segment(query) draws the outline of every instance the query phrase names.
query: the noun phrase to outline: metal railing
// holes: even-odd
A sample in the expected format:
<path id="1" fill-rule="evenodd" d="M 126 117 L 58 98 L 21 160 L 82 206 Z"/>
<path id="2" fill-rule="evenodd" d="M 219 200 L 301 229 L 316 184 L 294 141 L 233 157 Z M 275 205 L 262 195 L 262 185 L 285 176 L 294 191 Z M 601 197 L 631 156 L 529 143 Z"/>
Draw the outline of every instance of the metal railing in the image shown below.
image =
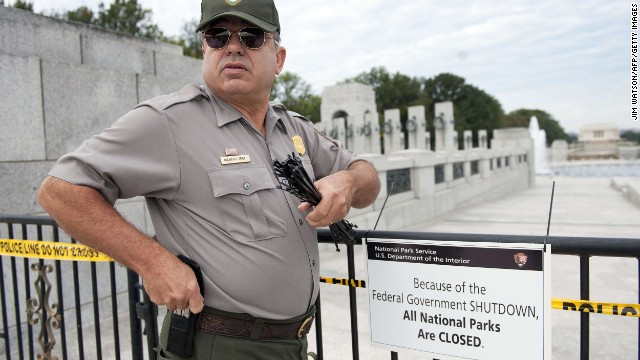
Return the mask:
<path id="1" fill-rule="evenodd" d="M 5 345 L 0 347 L 0 359 L 51 359 L 55 357 L 62 359 L 117 359 L 140 358 L 135 356 L 136 348 L 142 347 L 142 330 L 135 311 L 138 301 L 135 293 L 138 276 L 113 262 L 83 262 L 0 256 L 0 312 L 1 320 L 0 337 Z M 59 244 L 74 243 L 73 239 L 63 239 L 64 235 L 53 220 L 48 217 L 22 216 L 0 216 L 0 239 L 51 241 Z M 133 303 L 129 318 L 119 316 L 118 307 L 127 303 L 128 299 Z M 123 346 L 131 335 L 132 350 Z"/>
<path id="2" fill-rule="evenodd" d="M 144 293 L 138 275 L 112 262 L 103 263 L 49 260 L 0 256 L 0 281 L 1 321 L 0 337 L 4 342 L 4 348 L 0 347 L 0 358 L 34 359 L 40 356 L 57 356 L 62 359 L 95 359 L 110 358 L 155 359 L 154 349 L 158 344 L 158 309 Z M 354 248 L 369 239 L 387 239 L 486 242 L 549 244 L 553 254 L 574 255 L 580 257 L 580 300 L 589 300 L 589 282 L 590 278 L 589 259 L 593 256 L 619 257 L 640 259 L 640 238 L 616 238 L 536 236 L 385 231 L 356 231 L 356 245 L 346 246 L 351 333 L 352 359 L 360 359 L 360 352 L 357 319 L 356 284 L 361 284 L 355 275 Z M 50 239 L 55 242 L 62 242 L 61 233 L 54 221 L 47 217 L 19 216 L 0 216 L 0 238 L 40 240 Z M 589 359 L 589 313 L 583 311 L 580 315 L 580 359 Z M 322 309 L 319 296 L 315 323 L 316 351 L 319 359 L 324 359 L 322 323 Z M 320 229 L 318 233 L 319 243 L 333 243 L 329 230 Z M 118 311 L 118 307 L 128 303 L 128 312 Z M 390 352 L 390 359 L 399 359 L 398 353 Z M 638 342 L 640 346 L 640 321 L 638 321 Z M 50 281 L 48 275 L 53 272 L 55 281 Z M 130 341 L 130 348 L 121 345 Z M 118 313 L 129 315 L 120 319 Z"/>
<path id="3" fill-rule="evenodd" d="M 589 286 L 590 280 L 590 257 L 595 256 L 633 258 L 639 260 L 638 272 L 639 276 L 639 296 L 638 300 L 640 304 L 640 238 L 609 238 L 587 237 L 534 236 L 479 234 L 416 232 L 370 230 L 372 231 L 356 231 L 357 244 L 347 246 L 348 277 L 347 284 L 355 284 L 356 277 L 354 263 L 354 246 L 359 246 L 369 239 L 392 239 L 446 241 L 481 242 L 520 243 L 545 244 L 551 246 L 551 252 L 555 255 L 574 255 L 580 257 L 580 300 L 590 300 L 590 294 Z M 356 287 L 352 285 L 349 288 L 349 302 L 351 318 L 351 332 L 352 360 L 360 359 L 357 322 Z M 580 312 L 580 360 L 589 360 L 589 328 L 590 312 Z M 324 359 L 322 337 L 322 320 L 319 310 L 316 319 L 317 353 L 319 360 Z M 319 229 L 318 234 L 319 243 L 333 243 L 329 230 Z M 638 351 L 640 355 L 640 319 L 638 319 Z M 399 359 L 398 353 L 390 352 L 390 359 L 395 360 Z M 320 309 L 319 301 L 316 306 Z"/>

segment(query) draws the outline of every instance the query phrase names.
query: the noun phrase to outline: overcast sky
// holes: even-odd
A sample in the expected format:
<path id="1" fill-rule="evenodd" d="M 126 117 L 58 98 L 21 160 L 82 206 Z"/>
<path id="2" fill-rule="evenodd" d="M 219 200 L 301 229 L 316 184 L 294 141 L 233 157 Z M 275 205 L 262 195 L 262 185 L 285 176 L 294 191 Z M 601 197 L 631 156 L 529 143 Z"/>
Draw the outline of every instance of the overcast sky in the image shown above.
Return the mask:
<path id="1" fill-rule="evenodd" d="M 449 72 L 465 78 L 467 82 L 494 96 L 507 112 L 521 108 L 540 109 L 549 112 L 568 132 L 577 132 L 586 123 L 613 122 L 623 129 L 640 129 L 640 123 L 631 119 L 631 1 L 615 0 L 487 0 L 465 1 L 425 0 L 394 1 L 370 0 L 276 0 L 280 15 L 283 43 L 288 52 L 285 70 L 293 72 L 312 85 L 315 93 L 320 95 L 325 87 L 383 65 L 389 72 L 428 78 L 443 72 Z M 138 0 L 143 7 L 153 10 L 153 20 L 166 35 L 180 35 L 184 22 L 200 18 L 200 1 Z M 34 0 L 35 11 L 75 9 L 83 4 L 97 11 L 99 0 Z"/>

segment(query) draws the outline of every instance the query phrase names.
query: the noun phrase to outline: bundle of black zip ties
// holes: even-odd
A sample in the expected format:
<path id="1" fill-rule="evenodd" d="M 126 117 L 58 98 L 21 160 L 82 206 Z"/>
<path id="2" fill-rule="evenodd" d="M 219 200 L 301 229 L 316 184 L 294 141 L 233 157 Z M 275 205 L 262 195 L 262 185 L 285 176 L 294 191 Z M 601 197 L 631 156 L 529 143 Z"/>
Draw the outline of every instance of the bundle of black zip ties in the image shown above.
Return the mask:
<path id="1" fill-rule="evenodd" d="M 278 178 L 279 184 L 279 188 L 294 195 L 303 202 L 308 202 L 315 206 L 321 201 L 322 197 L 320 193 L 309 176 L 304 167 L 301 159 L 293 153 L 287 157 L 287 161 L 281 162 L 276 160 L 273 162 L 274 168 L 274 173 Z M 336 247 L 336 251 L 341 251 L 338 247 L 338 242 L 342 242 L 348 245 L 355 244 L 355 230 L 352 229 L 357 226 L 345 220 L 330 224 L 329 228 Z"/>

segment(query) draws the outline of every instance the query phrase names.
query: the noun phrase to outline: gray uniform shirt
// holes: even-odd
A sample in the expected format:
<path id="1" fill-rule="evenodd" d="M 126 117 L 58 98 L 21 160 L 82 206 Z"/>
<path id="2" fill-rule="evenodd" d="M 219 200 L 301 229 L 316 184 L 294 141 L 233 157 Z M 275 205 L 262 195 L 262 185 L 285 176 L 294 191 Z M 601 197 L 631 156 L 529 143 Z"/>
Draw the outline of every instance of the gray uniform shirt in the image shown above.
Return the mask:
<path id="1" fill-rule="evenodd" d="M 49 174 L 71 183 L 96 188 L 112 204 L 118 199 L 144 195 L 160 243 L 174 253 L 188 256 L 200 264 L 204 274 L 205 305 L 227 311 L 248 313 L 254 316 L 276 319 L 289 318 L 303 314 L 316 299 L 319 285 L 319 256 L 315 230 L 304 219 L 306 214 L 296 209 L 300 202 L 295 196 L 277 188 L 278 183 L 273 171 L 273 160 L 284 161 L 292 152 L 301 157 L 308 174 L 318 179 L 345 168 L 359 158 L 336 143 L 320 135 L 309 121 L 288 111 L 281 105 L 271 104 L 265 119 L 266 136 L 262 136 L 237 110 L 217 98 L 204 86 L 189 85 L 177 92 L 144 102 L 118 120 L 109 128 L 84 142 L 78 149 L 60 158 Z M 294 146 L 293 137 L 300 137 L 305 151 Z M 226 163 L 221 158 L 238 153 Z"/>

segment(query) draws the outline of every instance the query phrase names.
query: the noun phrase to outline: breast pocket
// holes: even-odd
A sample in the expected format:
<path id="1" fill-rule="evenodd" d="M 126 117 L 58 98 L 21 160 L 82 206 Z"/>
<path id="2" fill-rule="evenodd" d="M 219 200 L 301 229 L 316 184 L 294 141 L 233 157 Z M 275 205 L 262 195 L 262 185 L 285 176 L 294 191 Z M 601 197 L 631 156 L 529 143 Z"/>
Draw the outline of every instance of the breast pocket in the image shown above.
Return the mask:
<path id="1" fill-rule="evenodd" d="M 255 241 L 285 236 L 285 224 L 281 214 L 288 214 L 289 210 L 282 194 L 277 193 L 283 190 L 277 189 L 269 171 L 262 165 L 239 165 L 238 166 L 215 169 L 209 169 L 208 174 L 216 201 L 223 218 L 223 228 L 239 241 Z"/>

